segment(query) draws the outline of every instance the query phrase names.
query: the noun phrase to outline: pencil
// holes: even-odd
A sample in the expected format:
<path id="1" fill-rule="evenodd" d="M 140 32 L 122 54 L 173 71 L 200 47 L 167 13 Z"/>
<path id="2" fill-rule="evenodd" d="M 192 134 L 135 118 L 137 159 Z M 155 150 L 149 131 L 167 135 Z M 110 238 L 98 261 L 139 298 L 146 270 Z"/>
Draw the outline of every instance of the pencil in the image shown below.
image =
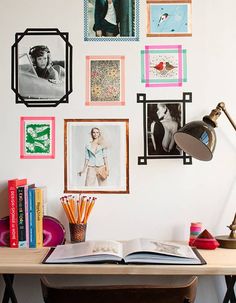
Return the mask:
<path id="1" fill-rule="evenodd" d="M 96 198 L 94 197 L 89 197 L 78 195 L 80 196 L 74 196 L 68 195 L 70 196 L 65 196 L 60 198 L 60 201 L 62 205 L 67 218 L 70 223 L 76 224 L 86 224 L 88 220 L 90 214 L 92 210 L 95 203 Z"/>
<path id="2" fill-rule="evenodd" d="M 83 195 L 80 207 L 80 214 L 81 222 L 79 223 L 82 223 L 84 218 L 84 212 L 86 204 L 86 197 L 84 196 Z"/>
<path id="3" fill-rule="evenodd" d="M 74 215 L 70 202 L 69 204 L 68 200 L 66 204 L 70 214 L 72 222 L 70 223 L 76 223 L 75 215 Z"/>
<path id="4" fill-rule="evenodd" d="M 73 220 L 72 215 L 69 208 L 67 203 L 64 201 L 62 204 L 65 210 L 67 215 L 68 215 L 69 219 L 69 222 L 72 223 L 73 223 Z"/>
<path id="5" fill-rule="evenodd" d="M 88 208 L 88 209 L 84 223 L 87 223 L 88 218 L 94 206 L 95 202 L 95 198 L 94 197 L 91 203 L 90 201 L 90 204 Z"/>
<path id="6" fill-rule="evenodd" d="M 88 218 L 88 214 L 89 208 L 91 203 L 89 199 L 88 201 L 87 199 L 84 213 L 83 223 L 86 223 Z"/>

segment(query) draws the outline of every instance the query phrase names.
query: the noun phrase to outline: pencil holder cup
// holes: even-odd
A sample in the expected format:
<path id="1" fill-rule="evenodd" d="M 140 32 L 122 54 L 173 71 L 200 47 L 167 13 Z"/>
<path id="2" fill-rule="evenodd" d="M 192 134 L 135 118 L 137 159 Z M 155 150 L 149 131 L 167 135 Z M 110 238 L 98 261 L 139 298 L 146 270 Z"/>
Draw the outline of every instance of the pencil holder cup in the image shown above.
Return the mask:
<path id="1" fill-rule="evenodd" d="M 86 232 L 87 224 L 78 223 L 69 223 L 70 234 L 71 242 L 84 242 L 86 238 Z"/>

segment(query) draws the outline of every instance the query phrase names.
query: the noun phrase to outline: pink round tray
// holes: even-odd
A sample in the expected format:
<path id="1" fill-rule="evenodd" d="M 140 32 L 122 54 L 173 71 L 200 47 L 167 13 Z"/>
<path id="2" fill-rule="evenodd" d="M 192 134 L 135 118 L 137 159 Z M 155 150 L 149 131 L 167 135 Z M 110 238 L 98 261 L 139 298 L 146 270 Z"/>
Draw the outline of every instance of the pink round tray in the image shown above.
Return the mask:
<path id="1" fill-rule="evenodd" d="M 60 222 L 60 221 L 53 217 L 49 216 L 44 216 L 43 219 L 43 246 L 47 247 L 56 246 L 62 244 L 64 244 L 65 240 L 65 231 L 64 227 Z M 9 246 L 9 218 L 8 216 L 1 219 L 0 220 L 0 246 Z"/>

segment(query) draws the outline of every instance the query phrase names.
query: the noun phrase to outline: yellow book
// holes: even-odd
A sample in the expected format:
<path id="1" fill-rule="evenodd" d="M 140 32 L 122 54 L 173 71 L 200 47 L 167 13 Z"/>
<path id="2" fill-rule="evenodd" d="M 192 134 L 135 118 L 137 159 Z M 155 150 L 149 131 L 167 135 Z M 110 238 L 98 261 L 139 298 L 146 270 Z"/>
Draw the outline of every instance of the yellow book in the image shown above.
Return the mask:
<path id="1" fill-rule="evenodd" d="M 36 187 L 35 190 L 35 207 L 36 233 L 36 248 L 44 247 L 43 246 L 43 214 L 44 192 L 44 188 L 38 187 Z"/>

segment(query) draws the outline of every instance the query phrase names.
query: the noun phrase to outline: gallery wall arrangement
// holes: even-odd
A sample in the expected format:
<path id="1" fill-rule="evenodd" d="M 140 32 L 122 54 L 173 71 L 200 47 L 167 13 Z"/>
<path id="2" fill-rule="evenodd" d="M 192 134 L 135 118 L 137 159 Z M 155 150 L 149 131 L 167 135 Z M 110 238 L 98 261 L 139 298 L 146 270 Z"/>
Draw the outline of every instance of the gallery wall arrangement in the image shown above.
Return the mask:
<path id="1" fill-rule="evenodd" d="M 159 240 L 188 241 L 190 222 L 201 222 L 213 235 L 228 234 L 227 225 L 232 219 L 232 212 L 235 208 L 235 141 L 230 126 L 220 127 L 224 124 L 224 114 L 216 130 L 218 142 L 213 161 L 206 163 L 193 159 L 179 148 L 173 140 L 173 134 L 190 121 L 201 119 L 216 103 L 224 101 L 234 119 L 235 113 L 234 83 L 235 27 L 233 23 L 236 5 L 234 0 L 228 0 L 226 4 L 219 0 L 111 0 L 108 7 L 108 0 L 50 0 L 42 0 L 41 4 L 28 0 L 2 0 L 0 5 L 2 16 L 0 21 L 2 32 L 0 36 L 1 88 L 2 109 L 0 113 L 1 137 L 2 146 L 0 150 L 1 166 L 0 196 L 1 204 L 0 213 L 2 218 L 8 216 L 7 180 L 15 178 L 21 180 L 27 178 L 29 184 L 47 188 L 46 192 L 48 211 L 47 215 L 56 218 L 65 228 L 67 237 L 69 233 L 68 221 L 59 197 L 70 196 L 96 196 L 97 200 L 90 217 L 86 232 L 87 240 L 119 239 L 124 240 L 140 237 L 154 238 Z M 219 281 L 210 281 L 202 282 L 198 303 L 202 302 L 203 291 L 207 293 L 207 302 L 217 302 L 220 297 Z M 28 303 L 24 296 L 26 289 L 26 277 L 14 281 L 18 288 L 22 288 L 22 302 Z M 104 15 L 110 6 L 110 13 L 105 20 Z M 32 288 L 29 292 L 37 292 Z"/>
<path id="2" fill-rule="evenodd" d="M 129 134 L 128 119 L 65 119 L 64 160 L 65 164 L 64 175 L 64 192 L 129 193 L 129 188 Z M 72 46 L 69 40 L 69 33 L 55 28 L 28 28 L 24 31 L 15 33 L 15 42 L 12 47 L 12 89 L 15 93 L 16 99 L 16 104 L 24 104 L 28 107 L 55 107 L 62 103 L 69 103 L 69 96 L 72 92 Z M 172 135 L 185 124 L 186 110 L 186 102 L 192 102 L 192 93 L 183 93 L 183 100 L 148 100 L 145 94 L 137 93 L 137 103 L 143 103 L 143 122 L 144 154 L 138 158 L 138 164 L 147 164 L 147 159 L 175 159 L 182 158 L 184 164 L 191 164 L 191 158 L 181 151 L 175 143 Z M 140 40 L 139 27 L 140 6 L 139 1 L 110 1 L 112 15 L 103 19 L 101 11 L 108 9 L 105 2 L 90 0 L 84 2 L 84 41 L 101 42 L 108 43 Z M 125 56 L 120 55 L 98 56 L 86 56 L 86 69 L 84 73 L 86 77 L 86 97 L 85 106 L 125 106 L 126 101 Z M 170 44 L 166 45 L 160 44 L 145 45 L 141 53 L 141 83 L 144 83 L 146 88 L 155 89 L 177 87 L 182 87 L 187 80 L 187 52 L 181 44 Z M 191 1 L 185 1 L 147 0 L 146 6 L 147 16 L 147 37 L 168 36 L 171 43 L 171 37 L 191 36 Z M 55 119 L 51 117 L 21 117 L 21 133 L 20 158 L 25 159 L 46 159 L 55 157 Z M 104 142 L 97 144 L 106 155 L 99 165 L 108 168 L 106 161 L 110 163 L 112 174 L 106 176 L 106 180 L 99 179 L 99 172 L 95 172 L 96 177 L 91 183 L 91 160 L 89 160 L 89 149 L 95 158 L 100 156 L 94 152 L 92 143 L 90 148 L 85 142 L 94 142 L 93 129 L 97 129 Z M 82 154 L 85 146 L 84 178 L 78 178 L 79 167 L 82 171 L 82 157 L 77 156 Z M 118 142 L 115 148 L 112 141 Z M 108 139 L 104 139 L 104 135 L 108 135 Z"/>
<path id="3" fill-rule="evenodd" d="M 64 117 L 64 193 L 73 194 L 93 193 L 98 194 L 130 194 L 129 140 L 130 119 L 126 116 L 109 118 L 94 118 L 92 115 L 82 119 L 79 115 L 73 118 Z M 141 13 L 139 0 L 85 0 L 83 7 L 84 42 L 97 44 L 104 55 L 87 54 L 84 58 L 85 65 L 80 64 L 80 71 L 85 80 L 85 101 L 82 106 L 89 108 L 105 108 L 110 106 L 124 109 L 127 104 L 126 98 L 129 87 L 129 82 L 126 76 L 126 56 L 121 54 L 122 48 L 117 48 L 117 54 L 112 53 L 105 55 L 106 45 L 114 43 L 133 43 L 144 40 L 140 33 L 140 21 Z M 73 46 L 69 40 L 70 33 L 60 28 L 30 27 L 15 33 L 15 40 L 11 48 L 11 87 L 15 95 L 16 106 L 26 105 L 28 114 L 34 110 L 65 105 L 70 107 L 69 99 L 73 92 Z M 152 39 L 154 43 L 144 44 L 142 49 L 137 52 L 140 57 L 140 84 L 144 85 L 144 90 L 170 90 L 174 88 L 181 89 L 188 80 L 187 69 L 187 51 L 182 44 L 181 38 L 191 37 L 191 0 L 146 0 L 146 37 Z M 147 165 L 149 160 L 182 159 L 184 164 L 192 164 L 192 158 L 180 149 L 174 141 L 174 133 L 186 123 L 186 103 L 192 103 L 192 92 L 182 92 L 182 98 L 148 99 L 147 94 L 137 92 L 137 103 L 143 104 L 143 117 L 139 117 L 143 124 L 143 155 L 138 157 L 138 165 Z M 55 115 L 49 116 L 30 114 L 20 117 L 20 142 L 19 147 L 21 160 L 46 161 L 57 158 L 56 128 L 60 135 L 63 129 L 57 129 L 55 108 Z M 154 41 L 156 37 L 168 37 L 169 42 L 164 44 Z M 179 43 L 172 43 L 173 37 L 179 39 Z"/>

